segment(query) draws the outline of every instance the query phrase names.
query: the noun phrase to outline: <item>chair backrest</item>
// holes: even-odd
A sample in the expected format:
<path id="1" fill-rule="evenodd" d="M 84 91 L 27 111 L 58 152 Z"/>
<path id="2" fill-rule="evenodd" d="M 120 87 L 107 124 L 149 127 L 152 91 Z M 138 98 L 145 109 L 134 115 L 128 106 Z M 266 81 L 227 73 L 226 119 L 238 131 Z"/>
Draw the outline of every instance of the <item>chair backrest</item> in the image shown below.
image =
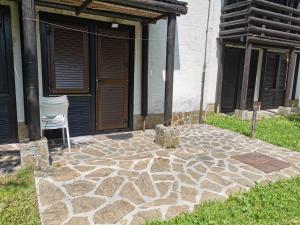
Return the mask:
<path id="1" fill-rule="evenodd" d="M 50 116 L 67 115 L 68 111 L 69 104 L 67 96 L 61 96 L 59 97 L 40 97 L 40 111 L 41 117 Z"/>

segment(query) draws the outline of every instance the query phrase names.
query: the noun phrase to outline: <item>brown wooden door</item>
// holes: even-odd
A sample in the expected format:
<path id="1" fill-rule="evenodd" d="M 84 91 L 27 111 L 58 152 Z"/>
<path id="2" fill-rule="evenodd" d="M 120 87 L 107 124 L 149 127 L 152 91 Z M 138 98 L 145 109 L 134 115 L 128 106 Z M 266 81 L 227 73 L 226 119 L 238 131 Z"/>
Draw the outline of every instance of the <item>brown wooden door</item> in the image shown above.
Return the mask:
<path id="1" fill-rule="evenodd" d="M 267 54 L 264 72 L 262 87 L 262 108 L 265 109 L 277 108 L 278 106 L 282 106 L 283 104 L 285 92 L 285 86 L 287 71 L 287 55 L 282 53 L 276 53 L 268 52 Z"/>
<path id="2" fill-rule="evenodd" d="M 98 33 L 105 35 L 106 36 L 98 36 L 97 41 L 97 80 L 96 84 L 97 88 L 96 99 L 96 124 L 97 130 L 117 129 L 128 128 L 128 97 L 129 63 L 129 33 L 121 31 L 98 29 Z M 116 36 L 120 38 L 112 38 Z"/>

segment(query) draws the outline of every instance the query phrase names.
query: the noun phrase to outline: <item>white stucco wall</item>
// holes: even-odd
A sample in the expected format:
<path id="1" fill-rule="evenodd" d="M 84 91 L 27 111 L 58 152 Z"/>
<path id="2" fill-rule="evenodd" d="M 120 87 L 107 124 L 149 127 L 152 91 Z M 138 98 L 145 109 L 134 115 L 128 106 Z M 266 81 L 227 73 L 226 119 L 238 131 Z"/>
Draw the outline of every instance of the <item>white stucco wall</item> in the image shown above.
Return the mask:
<path id="1" fill-rule="evenodd" d="M 10 10 L 12 30 L 13 53 L 14 67 L 15 84 L 16 94 L 17 117 L 18 122 L 24 122 L 25 118 L 24 113 L 24 107 L 23 88 L 22 67 L 22 59 L 21 50 L 20 33 L 19 18 L 18 7 L 17 2 L 13 1 L 4 0 L 0 0 L 0 5 L 2 5 L 9 6 Z"/>
<path id="2" fill-rule="evenodd" d="M 215 103 L 216 93 L 217 80 L 218 66 L 218 61 L 220 56 L 217 41 L 217 39 L 219 35 L 219 29 L 221 12 L 222 0 L 214 1 L 215 0 L 210 0 L 211 2 L 211 8 L 209 26 L 208 41 L 207 64 L 207 74 L 205 84 L 205 94 L 204 98 L 206 107 L 207 105 L 208 104 Z"/>
<path id="3" fill-rule="evenodd" d="M 200 106 L 200 100 L 202 76 L 204 58 L 205 38 L 208 9 L 209 0 L 188 0 L 188 14 L 177 18 L 177 27 L 175 47 L 176 48 L 175 59 L 173 110 L 175 112 L 186 112 L 199 110 Z M 164 106 L 164 91 L 165 73 L 167 24 L 167 20 L 162 20 L 153 25 L 150 25 L 149 60 L 149 114 L 162 113 Z M 211 1 L 211 10 L 208 39 L 207 66 L 205 96 L 204 95 L 205 106 L 209 103 L 214 103 L 215 99 L 218 59 L 217 40 L 219 29 L 219 21 L 221 10 L 221 1 Z"/>

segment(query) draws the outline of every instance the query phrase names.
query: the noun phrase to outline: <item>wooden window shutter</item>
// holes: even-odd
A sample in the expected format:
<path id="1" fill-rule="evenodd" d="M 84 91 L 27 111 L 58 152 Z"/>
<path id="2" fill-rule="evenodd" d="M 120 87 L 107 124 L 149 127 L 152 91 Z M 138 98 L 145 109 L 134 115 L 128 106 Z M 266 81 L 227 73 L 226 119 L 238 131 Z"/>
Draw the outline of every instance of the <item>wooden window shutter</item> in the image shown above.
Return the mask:
<path id="1" fill-rule="evenodd" d="M 50 75 L 49 79 L 50 83 L 50 92 L 53 94 L 64 94 L 89 93 L 89 59 L 88 55 L 89 51 L 88 34 L 80 31 L 88 31 L 88 26 L 78 26 L 62 24 L 57 25 L 59 26 L 51 25 L 49 34 L 50 64 Z"/>

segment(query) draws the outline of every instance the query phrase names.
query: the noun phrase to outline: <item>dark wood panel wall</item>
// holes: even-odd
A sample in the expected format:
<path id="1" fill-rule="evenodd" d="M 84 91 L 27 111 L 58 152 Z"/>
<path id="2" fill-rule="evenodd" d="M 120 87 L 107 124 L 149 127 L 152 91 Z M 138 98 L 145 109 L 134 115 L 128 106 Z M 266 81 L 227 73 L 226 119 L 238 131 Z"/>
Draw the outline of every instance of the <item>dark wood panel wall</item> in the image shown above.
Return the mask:
<path id="1" fill-rule="evenodd" d="M 221 26 L 220 37 L 227 39 L 233 39 L 238 40 L 242 37 L 246 39 L 248 37 L 258 40 L 263 39 L 267 39 L 269 42 L 283 44 L 283 43 L 290 44 L 292 43 L 298 47 L 300 46 L 299 42 L 300 38 L 299 29 L 300 21 L 299 17 L 300 15 L 300 10 L 296 8 L 298 4 L 290 4 L 286 1 L 280 2 L 281 1 L 259 0 L 247 0 L 243 1 L 237 1 L 235 2 L 231 1 L 231 4 L 223 6 L 221 20 Z"/>

